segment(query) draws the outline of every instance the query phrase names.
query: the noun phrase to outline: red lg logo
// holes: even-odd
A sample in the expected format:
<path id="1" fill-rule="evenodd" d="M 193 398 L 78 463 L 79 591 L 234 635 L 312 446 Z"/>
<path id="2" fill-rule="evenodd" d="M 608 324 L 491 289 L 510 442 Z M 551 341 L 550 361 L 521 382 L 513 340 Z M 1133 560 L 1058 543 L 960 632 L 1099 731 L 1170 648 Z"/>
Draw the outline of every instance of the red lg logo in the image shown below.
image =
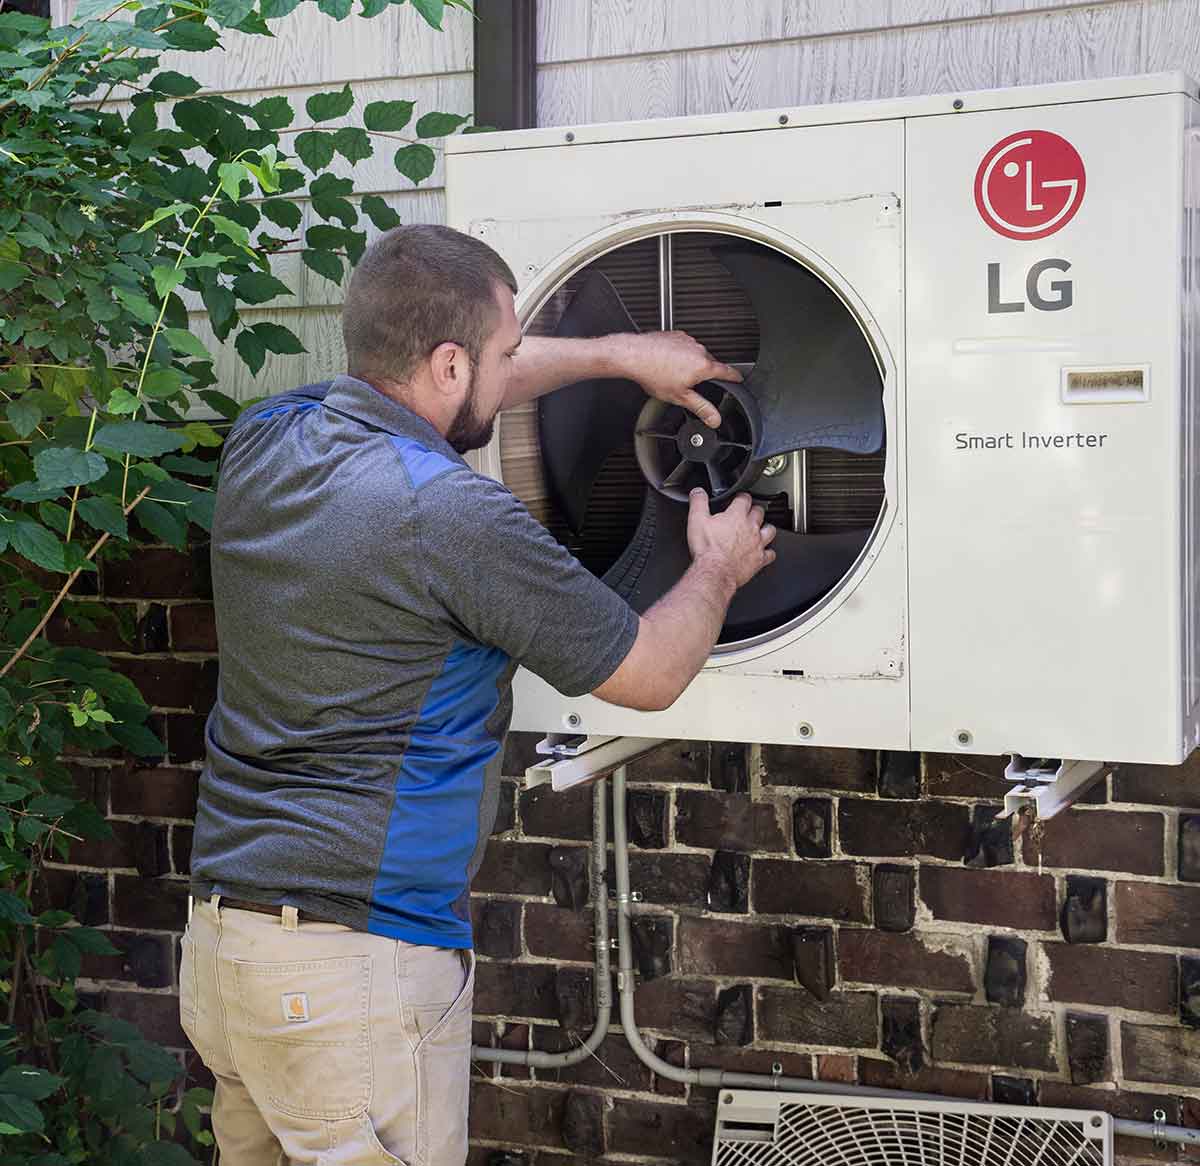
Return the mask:
<path id="1" fill-rule="evenodd" d="M 1049 131 L 1029 130 L 1014 134 L 1000 141 L 987 152 L 977 170 L 974 188 L 976 205 L 984 221 L 996 232 L 1008 238 L 1032 240 L 1046 237 L 1061 229 L 1073 218 L 1083 199 L 1086 183 L 1084 166 L 1079 154 L 1066 139 Z"/>

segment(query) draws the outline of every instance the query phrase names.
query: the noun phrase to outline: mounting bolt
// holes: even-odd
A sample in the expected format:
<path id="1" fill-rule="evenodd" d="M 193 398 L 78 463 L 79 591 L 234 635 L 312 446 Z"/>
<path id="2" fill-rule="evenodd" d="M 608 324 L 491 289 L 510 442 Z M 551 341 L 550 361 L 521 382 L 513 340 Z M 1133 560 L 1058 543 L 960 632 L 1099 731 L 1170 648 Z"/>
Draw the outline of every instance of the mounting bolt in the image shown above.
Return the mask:
<path id="1" fill-rule="evenodd" d="M 573 728 L 578 728 L 582 723 L 582 719 L 578 713 L 571 713 L 566 716 L 565 721 L 568 727 Z"/>
<path id="2" fill-rule="evenodd" d="M 565 136 L 565 140 L 569 143 L 574 142 L 575 138 L 575 134 L 572 132 L 567 132 Z"/>
<path id="3" fill-rule="evenodd" d="M 722 1102 L 727 1105 L 732 1104 L 733 1100 L 732 1094 L 726 1093 L 722 1098 Z"/>
<path id="4" fill-rule="evenodd" d="M 778 123 L 781 125 L 787 125 L 789 121 L 788 115 L 783 114 L 778 117 Z"/>
<path id="5" fill-rule="evenodd" d="M 702 435 L 698 433 L 696 433 L 691 436 L 690 441 L 691 446 L 697 448 L 701 447 L 704 443 L 704 439 Z"/>
<path id="6" fill-rule="evenodd" d="M 814 731 L 813 727 L 808 722 L 803 722 L 798 726 L 797 731 L 798 736 L 802 738 L 807 739 L 813 735 Z"/>
<path id="7" fill-rule="evenodd" d="M 966 729 L 958 731 L 955 735 L 955 739 L 958 745 L 964 747 L 971 746 L 973 739 L 973 735 Z"/>
<path id="8" fill-rule="evenodd" d="M 955 99 L 953 103 L 953 109 L 957 111 L 961 111 L 964 107 L 964 103 L 962 99 Z"/>
<path id="9" fill-rule="evenodd" d="M 639 891 L 632 891 L 630 895 L 630 901 L 634 903 L 641 903 L 643 900 L 643 894 Z"/>
<path id="10" fill-rule="evenodd" d="M 762 472 L 764 477 L 771 477 L 776 476 L 782 472 L 786 467 L 788 463 L 788 455 L 776 455 L 768 458 Z"/>

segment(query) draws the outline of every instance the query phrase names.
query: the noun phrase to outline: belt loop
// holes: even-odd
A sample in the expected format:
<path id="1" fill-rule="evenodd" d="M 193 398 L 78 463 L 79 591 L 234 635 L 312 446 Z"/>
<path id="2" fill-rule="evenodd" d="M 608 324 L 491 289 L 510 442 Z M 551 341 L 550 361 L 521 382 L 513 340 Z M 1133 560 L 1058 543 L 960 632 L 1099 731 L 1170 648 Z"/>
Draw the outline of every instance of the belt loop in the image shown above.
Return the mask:
<path id="1" fill-rule="evenodd" d="M 297 931 L 299 919 L 298 914 L 298 910 L 295 906 L 287 905 L 283 905 L 281 914 L 282 928 L 286 931 Z"/>

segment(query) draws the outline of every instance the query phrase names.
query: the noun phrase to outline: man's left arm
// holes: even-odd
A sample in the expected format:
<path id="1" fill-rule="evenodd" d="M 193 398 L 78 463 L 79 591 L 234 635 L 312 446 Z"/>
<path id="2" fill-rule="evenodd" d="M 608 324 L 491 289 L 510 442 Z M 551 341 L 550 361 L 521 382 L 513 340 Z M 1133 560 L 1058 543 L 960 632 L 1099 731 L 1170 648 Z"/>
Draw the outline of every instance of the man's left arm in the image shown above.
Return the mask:
<path id="1" fill-rule="evenodd" d="M 681 331 L 649 333 L 620 333 L 594 339 L 566 339 L 526 336 L 514 358 L 514 369 L 503 405 L 507 409 L 532 400 L 565 385 L 592 378 L 628 379 L 640 384 L 649 396 L 680 405 L 695 414 L 714 429 L 721 423 L 716 408 L 694 389 L 700 382 L 712 379 L 739 382 L 743 378 L 736 369 L 713 358 L 701 344 Z"/>

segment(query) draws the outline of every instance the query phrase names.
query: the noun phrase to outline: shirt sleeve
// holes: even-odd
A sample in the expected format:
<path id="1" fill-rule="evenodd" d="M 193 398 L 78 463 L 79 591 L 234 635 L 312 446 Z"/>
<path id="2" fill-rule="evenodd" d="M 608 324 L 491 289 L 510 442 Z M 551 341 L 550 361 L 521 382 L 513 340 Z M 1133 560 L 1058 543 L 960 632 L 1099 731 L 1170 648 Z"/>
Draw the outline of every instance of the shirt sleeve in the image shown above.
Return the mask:
<path id="1" fill-rule="evenodd" d="M 476 642 L 498 648 L 569 697 L 588 693 L 605 682 L 623 661 L 636 639 L 640 619 L 628 604 L 563 548 L 509 491 L 494 480 L 465 469 L 444 475 L 418 492 L 421 539 L 430 596 L 455 626 Z"/>

